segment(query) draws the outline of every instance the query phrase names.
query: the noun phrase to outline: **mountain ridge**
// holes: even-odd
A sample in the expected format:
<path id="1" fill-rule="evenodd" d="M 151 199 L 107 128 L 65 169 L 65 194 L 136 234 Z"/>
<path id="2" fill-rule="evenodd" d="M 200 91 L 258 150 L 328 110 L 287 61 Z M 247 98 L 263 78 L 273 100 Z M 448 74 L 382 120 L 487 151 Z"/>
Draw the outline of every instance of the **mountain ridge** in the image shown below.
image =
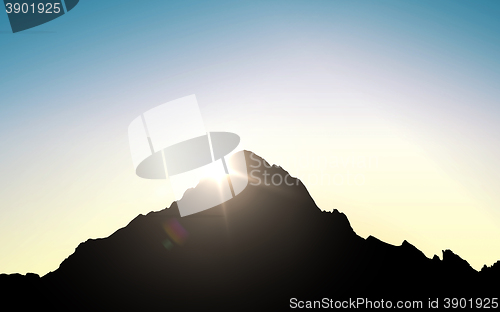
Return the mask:
<path id="1" fill-rule="evenodd" d="M 486 295 L 499 292 L 498 283 L 493 288 L 488 285 L 499 277 L 499 262 L 478 272 L 464 260 L 450 250 L 443 250 L 443 260 L 435 256 L 431 259 L 405 239 L 400 246 L 388 244 L 370 235 L 365 239 L 356 234 L 345 214 L 335 209 L 330 212 L 319 208 L 301 181 L 294 177 L 292 185 L 255 185 L 250 183 L 241 194 L 225 203 L 193 215 L 180 218 L 176 201 L 168 208 L 138 216 L 106 238 L 90 239 L 78 245 L 74 252 L 60 264 L 58 269 L 43 276 L 0 275 L 0 287 L 12 298 L 31 296 L 40 304 L 60 308 L 70 305 L 77 310 L 98 306 L 104 309 L 156 308 L 168 297 L 168 306 L 181 309 L 205 308 L 209 307 L 225 310 L 254 298 L 246 308 L 251 311 L 266 303 L 262 294 L 271 293 L 276 297 L 271 306 L 283 310 L 292 296 L 303 296 L 311 299 L 334 295 L 338 298 L 357 296 L 395 298 L 439 296 L 446 295 Z M 248 151 L 244 151 L 247 161 L 252 157 L 259 157 L 260 166 L 251 168 L 258 174 L 280 174 L 283 178 L 290 174 L 278 165 L 271 166 L 262 158 Z M 165 231 L 166 223 L 173 222 L 185 231 L 186 237 L 177 242 Z M 427 285 L 427 290 L 420 289 L 420 283 Z M 192 297 L 199 299 L 194 303 Z"/>

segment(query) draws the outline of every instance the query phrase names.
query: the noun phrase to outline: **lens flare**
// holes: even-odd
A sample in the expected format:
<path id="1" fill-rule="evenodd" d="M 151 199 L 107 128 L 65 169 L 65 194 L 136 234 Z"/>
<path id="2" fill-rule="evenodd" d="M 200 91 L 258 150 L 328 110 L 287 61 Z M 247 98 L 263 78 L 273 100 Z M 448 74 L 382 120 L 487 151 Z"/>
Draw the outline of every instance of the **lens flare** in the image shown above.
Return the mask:
<path id="1" fill-rule="evenodd" d="M 170 240 L 171 240 L 178 245 L 182 246 L 186 241 L 188 236 L 188 232 L 184 229 L 177 219 L 173 218 L 169 219 L 163 223 L 163 228 L 169 237 L 170 239 L 166 238 L 163 242 L 164 247 L 168 250 L 172 249 L 174 245 Z"/>

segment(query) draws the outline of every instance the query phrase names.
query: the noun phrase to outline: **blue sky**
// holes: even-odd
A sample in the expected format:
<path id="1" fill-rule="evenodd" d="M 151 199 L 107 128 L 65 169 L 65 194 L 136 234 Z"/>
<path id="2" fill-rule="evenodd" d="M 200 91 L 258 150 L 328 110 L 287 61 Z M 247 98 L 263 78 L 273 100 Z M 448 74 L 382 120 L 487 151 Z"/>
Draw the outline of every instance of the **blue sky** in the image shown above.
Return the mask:
<path id="1" fill-rule="evenodd" d="M 304 180 L 319 206 L 327 211 L 336 208 L 346 213 L 360 236 L 374 235 L 398 246 L 406 238 L 430 256 L 450 247 L 477 268 L 500 259 L 500 238 L 499 158 L 500 4 L 496 1 L 112 1 L 82 0 L 70 13 L 38 27 L 12 35 L 6 14 L 0 14 L 0 168 L 0 258 L 0 272 L 36 272 L 42 274 L 54 269 L 79 243 L 91 237 L 105 237 L 139 214 L 168 207 L 173 199 L 166 183 L 147 181 L 134 176 L 127 141 L 127 125 L 141 113 L 164 102 L 196 93 L 207 129 L 231 131 L 242 136 L 242 145 Z M 378 157 L 380 166 L 357 172 L 366 178 L 366 184 L 359 187 L 334 186 L 307 180 L 314 175 L 343 173 L 337 168 L 308 168 L 296 160 L 318 157 Z"/>

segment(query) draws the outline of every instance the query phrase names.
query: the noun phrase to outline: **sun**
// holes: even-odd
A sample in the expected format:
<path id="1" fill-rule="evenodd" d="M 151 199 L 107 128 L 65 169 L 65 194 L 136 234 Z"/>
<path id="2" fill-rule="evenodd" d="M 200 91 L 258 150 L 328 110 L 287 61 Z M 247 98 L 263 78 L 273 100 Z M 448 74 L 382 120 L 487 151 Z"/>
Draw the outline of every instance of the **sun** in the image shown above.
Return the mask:
<path id="1" fill-rule="evenodd" d="M 207 169 L 205 174 L 206 178 L 219 182 L 224 181 L 222 180 L 226 178 L 226 174 L 222 166 L 207 166 Z"/>

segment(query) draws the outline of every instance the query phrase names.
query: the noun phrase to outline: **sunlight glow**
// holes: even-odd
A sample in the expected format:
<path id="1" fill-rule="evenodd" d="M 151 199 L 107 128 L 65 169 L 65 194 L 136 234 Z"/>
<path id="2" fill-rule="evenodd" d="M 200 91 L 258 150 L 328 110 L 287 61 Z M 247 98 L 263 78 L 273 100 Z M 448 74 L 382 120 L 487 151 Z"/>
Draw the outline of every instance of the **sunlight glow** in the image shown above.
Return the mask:
<path id="1" fill-rule="evenodd" d="M 207 166 L 206 170 L 205 177 L 215 181 L 219 182 L 219 183 L 225 179 L 226 179 L 226 175 L 225 171 L 217 166 Z"/>

